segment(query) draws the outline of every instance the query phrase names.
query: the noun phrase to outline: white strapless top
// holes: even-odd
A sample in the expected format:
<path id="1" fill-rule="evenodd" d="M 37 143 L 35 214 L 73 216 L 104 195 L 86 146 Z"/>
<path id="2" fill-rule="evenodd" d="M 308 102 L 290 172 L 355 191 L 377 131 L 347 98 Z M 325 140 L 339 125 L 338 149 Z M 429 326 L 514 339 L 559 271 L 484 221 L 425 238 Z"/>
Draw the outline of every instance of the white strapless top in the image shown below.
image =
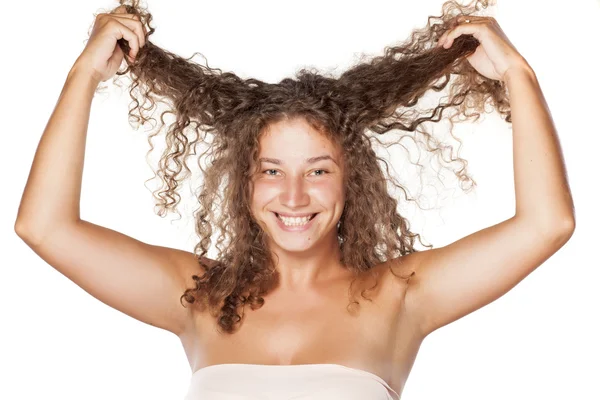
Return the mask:
<path id="1" fill-rule="evenodd" d="M 184 400 L 336 400 L 399 400 L 400 396 L 381 377 L 369 372 L 336 364 L 265 365 L 257 364 L 218 364 L 201 368 L 192 374 L 190 385 Z"/>

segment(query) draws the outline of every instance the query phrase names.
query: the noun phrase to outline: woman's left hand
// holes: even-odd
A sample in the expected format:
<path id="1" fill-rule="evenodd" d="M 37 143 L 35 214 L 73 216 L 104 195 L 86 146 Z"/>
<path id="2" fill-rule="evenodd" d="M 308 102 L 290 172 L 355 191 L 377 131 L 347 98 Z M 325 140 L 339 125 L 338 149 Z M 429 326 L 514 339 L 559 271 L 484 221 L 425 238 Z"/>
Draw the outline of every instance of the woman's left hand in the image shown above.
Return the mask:
<path id="1" fill-rule="evenodd" d="M 456 17 L 458 25 L 444 33 L 439 40 L 437 46 L 442 46 L 446 49 L 451 47 L 454 39 L 464 34 L 472 34 L 480 43 L 475 52 L 466 58 L 470 64 L 481 74 L 490 79 L 506 81 L 506 74 L 509 69 L 532 69 L 527 62 L 518 52 L 504 33 L 497 22 L 493 17 L 485 17 L 465 15 Z"/>

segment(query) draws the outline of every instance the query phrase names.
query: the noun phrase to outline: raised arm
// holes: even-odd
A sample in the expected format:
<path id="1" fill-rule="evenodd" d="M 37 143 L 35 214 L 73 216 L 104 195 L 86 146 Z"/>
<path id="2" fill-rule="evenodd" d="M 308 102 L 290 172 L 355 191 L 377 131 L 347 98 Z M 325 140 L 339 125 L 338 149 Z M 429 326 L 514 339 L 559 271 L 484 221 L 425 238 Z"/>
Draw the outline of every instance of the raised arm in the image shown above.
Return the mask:
<path id="1" fill-rule="evenodd" d="M 179 300 L 185 289 L 193 286 L 192 274 L 202 272 L 193 254 L 180 250 L 146 244 L 115 231 L 81 220 L 79 207 L 87 128 L 92 100 L 98 83 L 112 76 L 123 59 L 123 53 L 116 44 L 118 39 L 126 38 L 135 56 L 144 39 L 141 23 L 127 15 L 116 16 L 103 14 L 97 17 L 91 39 L 69 73 L 56 105 L 39 143 L 21 202 L 14 230 L 42 259 L 99 300 L 143 322 L 180 334 L 184 332 L 189 322 L 190 307 L 184 308 Z"/>
<path id="2" fill-rule="evenodd" d="M 563 246 L 572 235 L 575 225 L 574 209 L 558 138 L 546 103 L 534 72 L 505 37 L 494 19 L 468 16 L 472 21 L 467 24 L 463 23 L 440 39 L 440 44 L 449 49 L 454 38 L 462 34 L 472 34 L 482 43 L 469 61 L 479 72 L 491 78 L 505 81 L 508 87 L 512 117 L 514 172 L 516 199 L 516 213 L 510 219 L 478 231 L 444 247 L 425 251 L 419 254 L 405 298 L 408 311 L 424 336 L 486 305 L 505 294 Z"/>

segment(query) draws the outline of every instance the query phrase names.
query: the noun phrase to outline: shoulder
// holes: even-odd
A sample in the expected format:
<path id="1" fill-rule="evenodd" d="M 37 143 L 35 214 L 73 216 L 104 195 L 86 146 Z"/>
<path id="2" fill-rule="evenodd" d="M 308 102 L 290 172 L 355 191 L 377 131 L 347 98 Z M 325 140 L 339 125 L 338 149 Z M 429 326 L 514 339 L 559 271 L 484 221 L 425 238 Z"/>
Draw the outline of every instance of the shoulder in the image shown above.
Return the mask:
<path id="1" fill-rule="evenodd" d="M 202 275 L 206 270 L 202 264 L 206 265 L 209 267 L 211 267 L 217 263 L 215 260 L 210 259 L 206 257 L 200 257 L 194 253 L 188 251 L 177 249 L 173 249 L 172 256 L 179 269 L 184 277 L 195 275 Z"/>
<path id="2" fill-rule="evenodd" d="M 181 284 L 178 296 L 178 302 L 185 305 L 188 309 L 188 316 L 185 328 L 179 338 L 186 343 L 198 335 L 199 330 L 197 319 L 200 314 L 203 314 L 202 308 L 192 307 L 181 297 L 188 289 L 195 289 L 197 286 L 193 276 L 201 277 L 207 270 L 202 264 L 211 267 L 217 263 L 216 261 L 205 257 L 198 257 L 195 253 L 183 250 L 175 249 L 170 253 L 174 265 L 178 272 Z"/>
<path id="3" fill-rule="evenodd" d="M 416 273 L 419 264 L 422 257 L 422 252 L 413 252 L 397 258 L 387 261 L 376 266 L 373 268 L 377 271 L 385 290 L 390 296 L 390 300 L 397 304 L 406 304 L 406 295 L 412 285 L 412 279 Z"/>
<path id="4" fill-rule="evenodd" d="M 424 251 L 417 251 L 391 260 L 383 264 L 387 270 L 389 270 L 391 277 L 390 279 L 405 288 L 410 284 L 411 279 L 415 274 L 417 270 L 424 253 Z"/>
<path id="5" fill-rule="evenodd" d="M 384 263 L 386 273 L 385 273 L 387 284 L 391 293 L 393 308 L 403 315 L 401 319 L 403 332 L 412 332 L 422 339 L 421 333 L 418 329 L 418 321 L 414 316 L 414 303 L 415 299 L 412 294 L 414 287 L 418 282 L 416 278 L 417 272 L 422 261 L 428 250 L 410 253 Z"/>
<path id="6" fill-rule="evenodd" d="M 420 254 L 415 252 L 378 264 L 363 272 L 359 276 L 359 283 L 356 287 L 357 291 L 367 290 L 377 296 L 381 296 L 382 301 L 390 301 L 395 304 L 399 304 L 403 302 L 411 278 L 416 270 L 420 258 Z"/>
<path id="7" fill-rule="evenodd" d="M 182 296 L 185 290 L 196 288 L 196 283 L 193 277 L 194 275 L 200 277 L 211 267 L 217 263 L 217 261 L 204 257 L 200 257 L 193 252 L 177 249 L 170 249 L 170 255 L 173 265 L 177 269 L 181 284 L 181 294 Z"/>

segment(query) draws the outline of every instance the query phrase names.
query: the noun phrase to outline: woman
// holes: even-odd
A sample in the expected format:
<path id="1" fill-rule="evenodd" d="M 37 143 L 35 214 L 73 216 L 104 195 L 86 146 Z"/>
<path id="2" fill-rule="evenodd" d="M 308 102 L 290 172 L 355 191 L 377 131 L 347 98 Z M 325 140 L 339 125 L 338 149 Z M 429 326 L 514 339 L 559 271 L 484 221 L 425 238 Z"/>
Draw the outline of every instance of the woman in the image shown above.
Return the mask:
<path id="1" fill-rule="evenodd" d="M 422 340 L 433 331 L 485 305 L 507 292 L 565 243 L 574 230 L 573 205 L 552 124 L 535 75 L 493 19 L 474 15 L 475 8 L 445 3 L 441 22 L 413 36 L 411 42 L 388 50 L 385 56 L 347 70 L 338 79 L 304 71 L 275 85 L 199 66 L 160 49 L 148 41 L 150 15 L 134 4 L 97 17 L 88 45 L 75 63 L 41 141 L 22 200 L 16 225 L 19 236 L 50 264 L 100 300 L 137 319 L 179 335 L 194 373 L 187 398 L 234 398 L 239 392 L 253 399 L 267 392 L 278 398 L 399 398 Z M 99 83 L 113 76 L 125 56 L 133 80 L 132 89 L 142 88 L 143 100 L 168 99 L 178 120 L 169 129 L 161 176 L 166 176 L 168 191 L 160 192 L 161 214 L 177 205 L 178 172 L 201 136 L 183 134 L 193 126 L 206 142 L 209 162 L 199 200 L 197 230 L 201 238 L 193 253 L 149 245 L 80 219 L 78 206 L 85 134 L 90 102 Z M 417 252 L 407 220 L 396 213 L 397 201 L 387 193 L 386 181 L 366 131 L 383 134 L 394 128 L 414 133 L 424 121 L 439 121 L 445 108 L 453 108 L 455 116 L 481 110 L 488 99 L 514 128 L 517 207 L 514 217 L 441 248 Z M 459 78 L 451 83 L 451 98 L 426 117 L 412 107 L 431 88 L 442 90 L 449 82 L 450 72 Z M 220 229 L 218 258 L 206 259 L 214 228 Z M 147 104 L 137 103 L 138 120 L 146 121 Z M 236 375 L 235 385 L 228 384 L 231 373 Z"/>

